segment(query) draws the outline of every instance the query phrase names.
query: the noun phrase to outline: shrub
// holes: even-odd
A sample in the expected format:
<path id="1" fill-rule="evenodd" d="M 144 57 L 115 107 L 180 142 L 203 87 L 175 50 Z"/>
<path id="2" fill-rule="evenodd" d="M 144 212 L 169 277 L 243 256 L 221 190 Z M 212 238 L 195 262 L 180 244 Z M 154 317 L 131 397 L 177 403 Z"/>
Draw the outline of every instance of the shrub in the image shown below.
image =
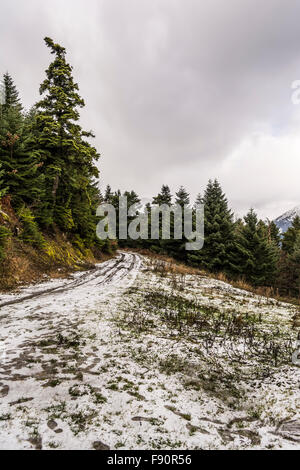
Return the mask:
<path id="1" fill-rule="evenodd" d="M 29 208 L 22 207 L 19 213 L 20 220 L 21 220 L 23 225 L 23 229 L 21 235 L 21 237 L 25 242 L 30 244 L 39 248 L 43 248 L 45 245 L 45 241 L 39 229 L 34 217 Z"/>

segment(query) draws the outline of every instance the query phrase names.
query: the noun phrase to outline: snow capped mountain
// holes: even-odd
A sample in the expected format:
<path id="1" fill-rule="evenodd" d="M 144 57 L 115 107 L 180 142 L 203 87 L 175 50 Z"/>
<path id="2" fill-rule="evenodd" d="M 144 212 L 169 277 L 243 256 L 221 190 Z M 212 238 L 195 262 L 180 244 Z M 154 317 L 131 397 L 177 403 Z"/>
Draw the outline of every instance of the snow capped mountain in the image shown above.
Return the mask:
<path id="1" fill-rule="evenodd" d="M 291 226 L 293 221 L 296 216 L 300 216 L 300 205 L 296 207 L 295 208 L 288 211 L 274 220 L 277 226 L 283 233 L 287 231 L 287 229 Z"/>

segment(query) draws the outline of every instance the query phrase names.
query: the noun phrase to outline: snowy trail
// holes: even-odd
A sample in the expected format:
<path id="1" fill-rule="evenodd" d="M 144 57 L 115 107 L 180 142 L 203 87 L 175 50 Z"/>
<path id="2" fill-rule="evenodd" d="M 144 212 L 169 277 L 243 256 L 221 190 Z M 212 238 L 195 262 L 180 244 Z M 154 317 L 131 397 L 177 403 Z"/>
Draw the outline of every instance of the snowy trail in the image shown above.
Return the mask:
<path id="1" fill-rule="evenodd" d="M 10 295 L 5 296 L 5 301 L 0 303 L 1 346 L 2 354 L 7 360 L 17 354 L 16 348 L 30 338 L 41 339 L 46 335 L 50 326 L 55 328 L 57 332 L 62 332 L 80 318 L 85 309 L 95 308 L 100 301 L 130 285 L 134 280 L 140 264 L 140 258 L 136 254 L 122 253 L 115 259 L 110 260 L 98 266 L 91 272 L 75 274 L 75 281 L 65 281 L 61 280 L 49 282 L 47 288 L 42 284 L 24 289 L 23 294 L 14 296 Z"/>
<path id="2" fill-rule="evenodd" d="M 1 411 L 6 410 L 8 406 L 10 416 L 12 403 L 20 401 L 26 402 L 29 394 L 30 401 L 38 395 L 41 381 L 54 380 L 54 385 L 57 371 L 52 365 L 58 362 L 50 355 L 54 352 L 46 346 L 57 345 L 62 351 L 66 365 L 65 369 L 69 368 L 75 375 L 80 373 L 80 365 L 89 362 L 96 363 L 94 351 L 88 351 L 85 356 L 82 350 L 77 351 L 82 339 L 78 339 L 81 332 L 80 325 L 86 328 L 92 312 L 108 298 L 111 306 L 114 300 L 120 296 L 123 290 L 129 287 L 134 281 L 140 267 L 141 261 L 139 255 L 128 253 L 120 253 L 116 258 L 96 266 L 94 270 L 72 275 L 73 279 L 68 281 L 60 279 L 24 288 L 21 293 L 14 295 L 1 295 L 0 302 L 0 424 L 6 424 L 7 413 Z M 12 445 L 12 449 L 19 446 L 15 441 L 16 436 L 12 436 L 12 441 L 7 442 L 6 436 L 2 435 L 0 426 L 0 449 Z M 99 317 L 89 326 L 88 335 L 99 329 Z M 49 394 L 47 388 L 37 407 L 48 403 Z M 66 355 L 68 347 L 71 353 Z M 15 428 L 12 434 L 17 433 Z M 77 356 L 81 356 L 78 361 Z"/>
<path id="3" fill-rule="evenodd" d="M 182 278 L 169 275 L 162 276 L 151 268 L 151 260 L 134 253 L 125 252 L 87 272 L 74 274 L 67 280 L 59 279 L 24 288 L 16 295 L 0 295 L 0 449 L 103 449 L 254 448 L 299 448 L 300 438 L 299 401 L 299 374 L 297 369 L 287 366 L 274 371 L 273 376 L 243 384 L 247 394 L 241 399 L 207 389 L 210 375 L 214 366 L 211 353 L 206 356 L 203 344 L 194 336 L 178 335 L 170 324 L 160 321 L 160 311 L 155 311 L 155 304 L 148 310 L 145 302 L 152 292 L 154 301 L 163 294 L 196 298 L 204 308 L 221 308 L 225 312 L 233 309 L 240 314 L 263 315 L 268 328 L 275 324 L 288 331 L 296 309 L 291 306 L 253 295 L 222 282 L 201 276 L 187 275 L 181 287 Z M 233 366 L 231 360 L 220 356 L 224 366 L 224 384 Z"/>
<path id="4" fill-rule="evenodd" d="M 105 286 L 108 282 L 113 283 L 123 278 L 125 274 L 135 269 L 139 265 L 138 262 L 139 258 L 136 254 L 122 253 L 117 259 L 111 260 L 100 265 L 98 265 L 92 273 L 89 272 L 78 275 L 76 280 L 68 282 L 51 281 L 47 284 L 51 285 L 45 289 L 45 283 L 31 287 L 23 289 L 23 295 L 4 295 L 0 297 L 0 308 L 11 305 L 20 303 L 38 297 L 47 295 L 52 293 L 57 294 L 75 289 L 82 286 L 86 287 Z"/>

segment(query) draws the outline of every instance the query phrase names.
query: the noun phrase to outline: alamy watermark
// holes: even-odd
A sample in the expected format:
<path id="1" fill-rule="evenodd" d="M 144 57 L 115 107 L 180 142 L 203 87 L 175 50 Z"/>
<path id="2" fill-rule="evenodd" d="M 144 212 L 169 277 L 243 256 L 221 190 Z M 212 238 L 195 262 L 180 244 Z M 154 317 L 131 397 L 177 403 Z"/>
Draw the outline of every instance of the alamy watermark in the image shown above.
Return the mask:
<path id="1" fill-rule="evenodd" d="M 166 204 L 150 206 L 150 209 L 143 212 L 139 212 L 139 205 L 135 204 L 128 207 L 127 196 L 120 196 L 118 208 L 108 203 L 101 204 L 97 210 L 97 216 L 101 218 L 97 226 L 96 234 L 102 240 L 111 239 L 130 240 L 156 240 L 160 239 L 165 240 L 173 239 L 178 240 L 186 239 L 185 249 L 189 251 L 196 250 L 201 250 L 204 244 L 204 205 L 198 205 L 193 208 L 186 205 L 182 207 L 178 204 L 170 206 Z"/>

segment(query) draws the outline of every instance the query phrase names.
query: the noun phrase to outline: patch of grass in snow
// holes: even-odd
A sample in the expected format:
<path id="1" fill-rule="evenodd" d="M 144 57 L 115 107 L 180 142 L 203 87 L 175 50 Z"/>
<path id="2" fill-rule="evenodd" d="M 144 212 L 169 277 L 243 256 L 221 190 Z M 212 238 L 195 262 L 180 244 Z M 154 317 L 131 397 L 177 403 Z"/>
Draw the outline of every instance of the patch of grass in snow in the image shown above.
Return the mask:
<path id="1" fill-rule="evenodd" d="M 114 445 L 115 449 L 117 449 L 122 448 L 126 446 L 126 443 L 122 441 L 118 441 L 115 445 L 115 447 Z"/>
<path id="2" fill-rule="evenodd" d="M 59 379 L 51 379 L 43 385 L 44 389 L 46 387 L 51 387 L 53 388 L 60 384 L 61 384 L 62 381 Z"/>
<path id="3" fill-rule="evenodd" d="M 76 384 L 69 388 L 69 393 L 72 397 L 77 398 L 87 395 L 91 396 L 95 404 L 107 403 L 107 398 L 100 393 L 97 389 L 93 387 L 89 384 Z"/>
<path id="4" fill-rule="evenodd" d="M 55 449 L 59 447 L 59 444 L 55 442 L 51 441 L 47 444 L 46 443 L 46 448 L 47 446 L 51 449 Z"/>
<path id="5" fill-rule="evenodd" d="M 47 348 L 50 346 L 56 346 L 55 350 L 60 347 L 65 348 L 63 349 L 68 349 L 72 348 L 73 349 L 78 350 L 80 346 L 84 346 L 86 343 L 80 336 L 78 333 L 73 333 L 68 336 L 65 336 L 60 333 L 57 336 L 44 339 L 37 343 L 37 345 L 43 348 Z M 49 352 L 49 350 L 46 351 Z"/>
<path id="6" fill-rule="evenodd" d="M 49 419 L 58 419 L 62 417 L 66 412 L 66 402 L 64 401 L 57 404 L 58 405 L 53 405 L 44 409 L 48 414 L 49 412 Z"/>
<path id="7" fill-rule="evenodd" d="M 118 391 L 119 389 L 118 384 L 114 383 L 107 385 L 107 387 L 106 388 L 113 391 Z"/>
<path id="8" fill-rule="evenodd" d="M 175 449 L 179 449 L 183 447 L 183 445 L 182 441 L 173 441 L 170 439 L 166 439 L 162 438 L 154 439 L 151 438 L 149 442 L 150 445 L 152 449 L 158 450 Z"/>
<path id="9" fill-rule="evenodd" d="M 9 413 L 4 414 L 0 415 L 0 421 L 6 421 L 11 419 L 11 414 Z"/>
<path id="10" fill-rule="evenodd" d="M 137 297 L 129 315 L 124 316 L 120 321 L 123 327 L 128 327 L 137 333 L 150 333 L 157 334 L 157 328 L 165 331 L 168 325 L 168 338 L 178 339 L 182 337 L 194 342 L 198 341 L 206 350 L 210 354 L 215 354 L 214 349 L 221 347 L 231 360 L 243 361 L 246 356 L 257 361 L 277 367 L 283 364 L 290 364 L 294 345 L 293 340 L 295 336 L 290 329 L 283 328 L 279 321 L 273 319 L 271 315 L 266 313 L 262 314 L 262 310 L 251 312 L 238 312 L 233 308 L 222 309 L 215 306 L 207 306 L 197 299 L 195 293 L 193 298 L 188 298 L 174 291 L 160 291 L 153 289 Z"/>
<path id="11" fill-rule="evenodd" d="M 70 426 L 71 429 L 75 436 L 81 432 L 85 431 L 86 427 L 90 424 L 92 423 L 93 419 L 98 414 L 93 410 L 89 410 L 91 411 L 82 412 L 84 411 L 79 411 L 75 413 L 70 414 L 69 418 Z"/>

